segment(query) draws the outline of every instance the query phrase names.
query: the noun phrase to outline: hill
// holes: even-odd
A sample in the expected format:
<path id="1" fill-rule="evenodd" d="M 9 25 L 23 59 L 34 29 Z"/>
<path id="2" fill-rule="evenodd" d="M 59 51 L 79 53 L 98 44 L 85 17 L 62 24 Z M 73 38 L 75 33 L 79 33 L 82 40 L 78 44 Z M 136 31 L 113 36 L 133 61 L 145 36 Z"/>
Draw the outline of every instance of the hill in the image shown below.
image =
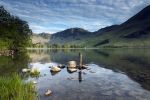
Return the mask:
<path id="1" fill-rule="evenodd" d="M 66 29 L 66 30 L 53 34 L 50 39 L 50 44 L 63 44 L 61 45 L 66 44 L 73 45 L 71 44 L 79 45 L 81 45 L 77 43 L 81 43 L 84 39 L 84 38 L 88 38 L 87 37 L 92 35 L 92 33 L 88 31 L 81 28 L 69 28 L 71 29 Z"/>
<path id="2" fill-rule="evenodd" d="M 51 35 L 52 34 L 46 33 L 41 33 L 39 34 L 34 34 L 31 36 L 32 44 L 40 44 L 44 45 L 48 43 L 49 43 Z"/>
<path id="3" fill-rule="evenodd" d="M 150 47 L 150 6 L 148 6 L 134 16 L 129 19 L 125 22 L 119 25 L 114 25 L 103 28 L 95 32 L 90 32 L 86 30 L 79 28 L 73 28 L 69 29 L 56 33 L 51 36 L 50 43 L 52 44 L 56 43 L 57 44 L 79 44 L 88 47 Z"/>

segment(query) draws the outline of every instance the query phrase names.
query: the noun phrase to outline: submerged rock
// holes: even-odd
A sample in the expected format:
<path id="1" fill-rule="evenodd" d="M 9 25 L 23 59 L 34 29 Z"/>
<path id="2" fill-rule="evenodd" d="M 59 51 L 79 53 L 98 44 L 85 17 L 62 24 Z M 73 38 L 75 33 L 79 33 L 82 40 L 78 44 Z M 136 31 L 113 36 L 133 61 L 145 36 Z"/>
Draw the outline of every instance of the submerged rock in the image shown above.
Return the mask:
<path id="1" fill-rule="evenodd" d="M 45 96 L 50 96 L 52 93 L 52 91 L 48 89 L 45 93 Z"/>
<path id="2" fill-rule="evenodd" d="M 58 67 L 52 67 L 50 71 L 53 72 L 58 72 L 62 70 Z"/>

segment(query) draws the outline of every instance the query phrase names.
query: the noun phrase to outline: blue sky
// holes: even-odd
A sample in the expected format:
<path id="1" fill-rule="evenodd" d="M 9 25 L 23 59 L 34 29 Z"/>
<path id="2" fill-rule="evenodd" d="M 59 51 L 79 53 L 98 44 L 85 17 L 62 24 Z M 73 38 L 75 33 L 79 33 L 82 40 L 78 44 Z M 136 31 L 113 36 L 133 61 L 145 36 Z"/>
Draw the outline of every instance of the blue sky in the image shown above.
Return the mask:
<path id="1" fill-rule="evenodd" d="M 39 33 L 44 32 L 53 33 L 64 30 L 68 28 L 78 27 L 83 28 L 90 31 L 95 31 L 101 28 L 115 24 L 119 24 L 125 21 L 147 6 L 150 5 L 150 0 L 0 0 L 0 5 L 2 5 L 12 14 L 18 16 L 22 19 L 27 21 L 29 24 L 34 33 Z"/>

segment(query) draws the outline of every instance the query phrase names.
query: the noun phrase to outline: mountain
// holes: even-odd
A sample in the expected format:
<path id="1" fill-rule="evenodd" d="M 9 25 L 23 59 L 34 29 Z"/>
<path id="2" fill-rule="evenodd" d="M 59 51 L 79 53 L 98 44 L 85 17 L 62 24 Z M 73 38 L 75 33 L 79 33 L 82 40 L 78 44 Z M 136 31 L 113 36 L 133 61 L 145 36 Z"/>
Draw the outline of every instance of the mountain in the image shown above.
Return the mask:
<path id="1" fill-rule="evenodd" d="M 88 36 L 92 35 L 91 32 L 88 31 L 81 28 L 69 28 L 71 29 L 67 29 L 63 31 L 59 32 L 56 33 L 51 36 L 50 41 L 51 44 L 69 44 L 67 43 L 71 44 L 75 44 L 79 41 L 80 42 L 86 38 Z"/>
<path id="2" fill-rule="evenodd" d="M 147 7 L 129 19 L 125 22 L 119 25 L 114 25 L 106 27 L 94 32 L 90 32 L 86 30 L 79 28 L 73 28 L 69 29 L 53 34 L 50 39 L 50 44 L 72 44 L 81 45 L 87 47 L 140 47 L 150 47 L 150 6 L 147 6 Z"/>
<path id="3" fill-rule="evenodd" d="M 105 32 L 109 32 L 119 27 L 119 25 L 113 25 L 111 26 L 107 26 L 109 27 L 102 28 L 97 31 L 93 32 L 95 34 L 99 34 L 100 35 Z"/>
<path id="4" fill-rule="evenodd" d="M 44 33 L 37 34 L 33 34 L 31 37 L 32 43 L 35 44 L 40 44 L 44 45 L 48 43 L 49 43 L 51 35 L 52 34 L 46 33 L 42 32 Z"/>
<path id="5" fill-rule="evenodd" d="M 98 42 L 100 45 L 97 44 L 96 46 L 103 46 L 101 45 L 105 46 L 120 47 L 150 47 L 150 6 L 148 6 L 145 8 L 137 14 L 129 19 L 125 22 L 108 32 L 103 32 L 103 36 L 102 34 L 99 38 L 99 42 Z M 108 40 L 109 42 L 102 44 L 101 43 L 105 41 Z"/>

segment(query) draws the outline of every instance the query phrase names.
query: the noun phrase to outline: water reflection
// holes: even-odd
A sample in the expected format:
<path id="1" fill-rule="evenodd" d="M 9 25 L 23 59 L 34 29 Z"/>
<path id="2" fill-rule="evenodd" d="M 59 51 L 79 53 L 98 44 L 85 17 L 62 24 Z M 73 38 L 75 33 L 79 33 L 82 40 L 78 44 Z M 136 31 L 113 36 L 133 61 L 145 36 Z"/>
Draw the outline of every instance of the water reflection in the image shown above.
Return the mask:
<path id="1" fill-rule="evenodd" d="M 150 91 L 149 93 L 150 87 L 150 54 L 149 49 L 112 49 L 90 50 L 71 50 L 67 49 L 61 50 L 55 50 L 53 49 L 49 50 L 29 50 L 28 55 L 25 53 L 19 54 L 12 57 L 8 57 L 0 56 L 0 75 L 9 75 L 14 72 L 20 72 L 22 68 L 38 68 L 40 71 L 40 77 L 33 77 L 28 74 L 23 75 L 27 81 L 33 80 L 37 81 L 37 85 L 41 100 L 50 100 L 48 99 L 57 100 L 78 100 L 76 99 L 83 100 L 98 100 L 100 97 L 102 100 L 111 99 L 118 99 L 125 100 L 129 99 L 134 100 L 149 100 L 150 96 Z M 67 68 L 67 62 L 71 60 L 75 60 L 79 63 L 79 53 L 82 53 L 83 57 L 83 64 L 85 64 L 89 67 L 86 69 L 78 70 L 72 73 L 69 72 Z M 57 66 L 61 64 L 64 65 L 64 68 L 61 68 L 61 71 L 57 73 L 51 73 L 50 70 L 52 66 Z M 47 98 L 44 94 L 46 89 L 50 89 L 53 91 L 53 95 Z"/>
<path id="2" fill-rule="evenodd" d="M 77 99 L 82 100 L 86 99 L 91 100 L 96 100 L 100 98 L 104 99 L 105 100 L 110 98 L 117 99 L 122 99 L 124 100 L 129 99 L 133 100 L 137 99 L 140 100 L 144 98 L 144 99 L 149 100 L 150 96 L 150 91 L 146 91 L 150 89 L 150 61 L 149 63 L 150 57 L 150 53 L 148 49 L 143 49 L 145 50 L 140 49 L 136 50 L 136 49 L 120 49 L 86 50 L 56 50 L 52 49 L 54 50 L 34 50 L 28 51 L 28 53 L 32 60 L 30 64 L 32 67 L 36 67 L 40 68 L 41 72 L 41 77 L 39 77 L 37 81 L 39 89 L 40 97 L 41 98 L 45 100 L 53 99 L 54 100 L 59 100 L 63 99 L 67 100 L 75 100 Z M 72 73 L 68 72 L 67 67 L 63 68 L 60 72 L 53 74 L 55 73 L 50 73 L 50 66 L 57 66 L 60 64 L 66 65 L 68 61 L 73 60 L 77 61 L 79 65 L 79 55 L 78 57 L 79 52 L 83 54 L 83 62 L 84 64 L 88 64 L 88 69 L 80 70 L 78 69 L 76 72 Z M 46 97 L 43 95 L 44 93 L 49 87 L 55 93 L 50 97 Z M 28 80 L 33 80 L 35 79 L 29 77 Z M 145 89 L 141 88 L 144 87 Z M 35 55 L 37 56 L 32 56 Z"/>
<path id="3" fill-rule="evenodd" d="M 15 72 L 19 73 L 22 69 L 23 68 L 29 67 L 28 66 L 30 60 L 29 57 L 26 52 L 21 52 L 13 56 L 0 56 L 0 75 L 2 76 L 6 75 L 4 76 L 9 75 L 13 73 L 17 73 Z"/>

